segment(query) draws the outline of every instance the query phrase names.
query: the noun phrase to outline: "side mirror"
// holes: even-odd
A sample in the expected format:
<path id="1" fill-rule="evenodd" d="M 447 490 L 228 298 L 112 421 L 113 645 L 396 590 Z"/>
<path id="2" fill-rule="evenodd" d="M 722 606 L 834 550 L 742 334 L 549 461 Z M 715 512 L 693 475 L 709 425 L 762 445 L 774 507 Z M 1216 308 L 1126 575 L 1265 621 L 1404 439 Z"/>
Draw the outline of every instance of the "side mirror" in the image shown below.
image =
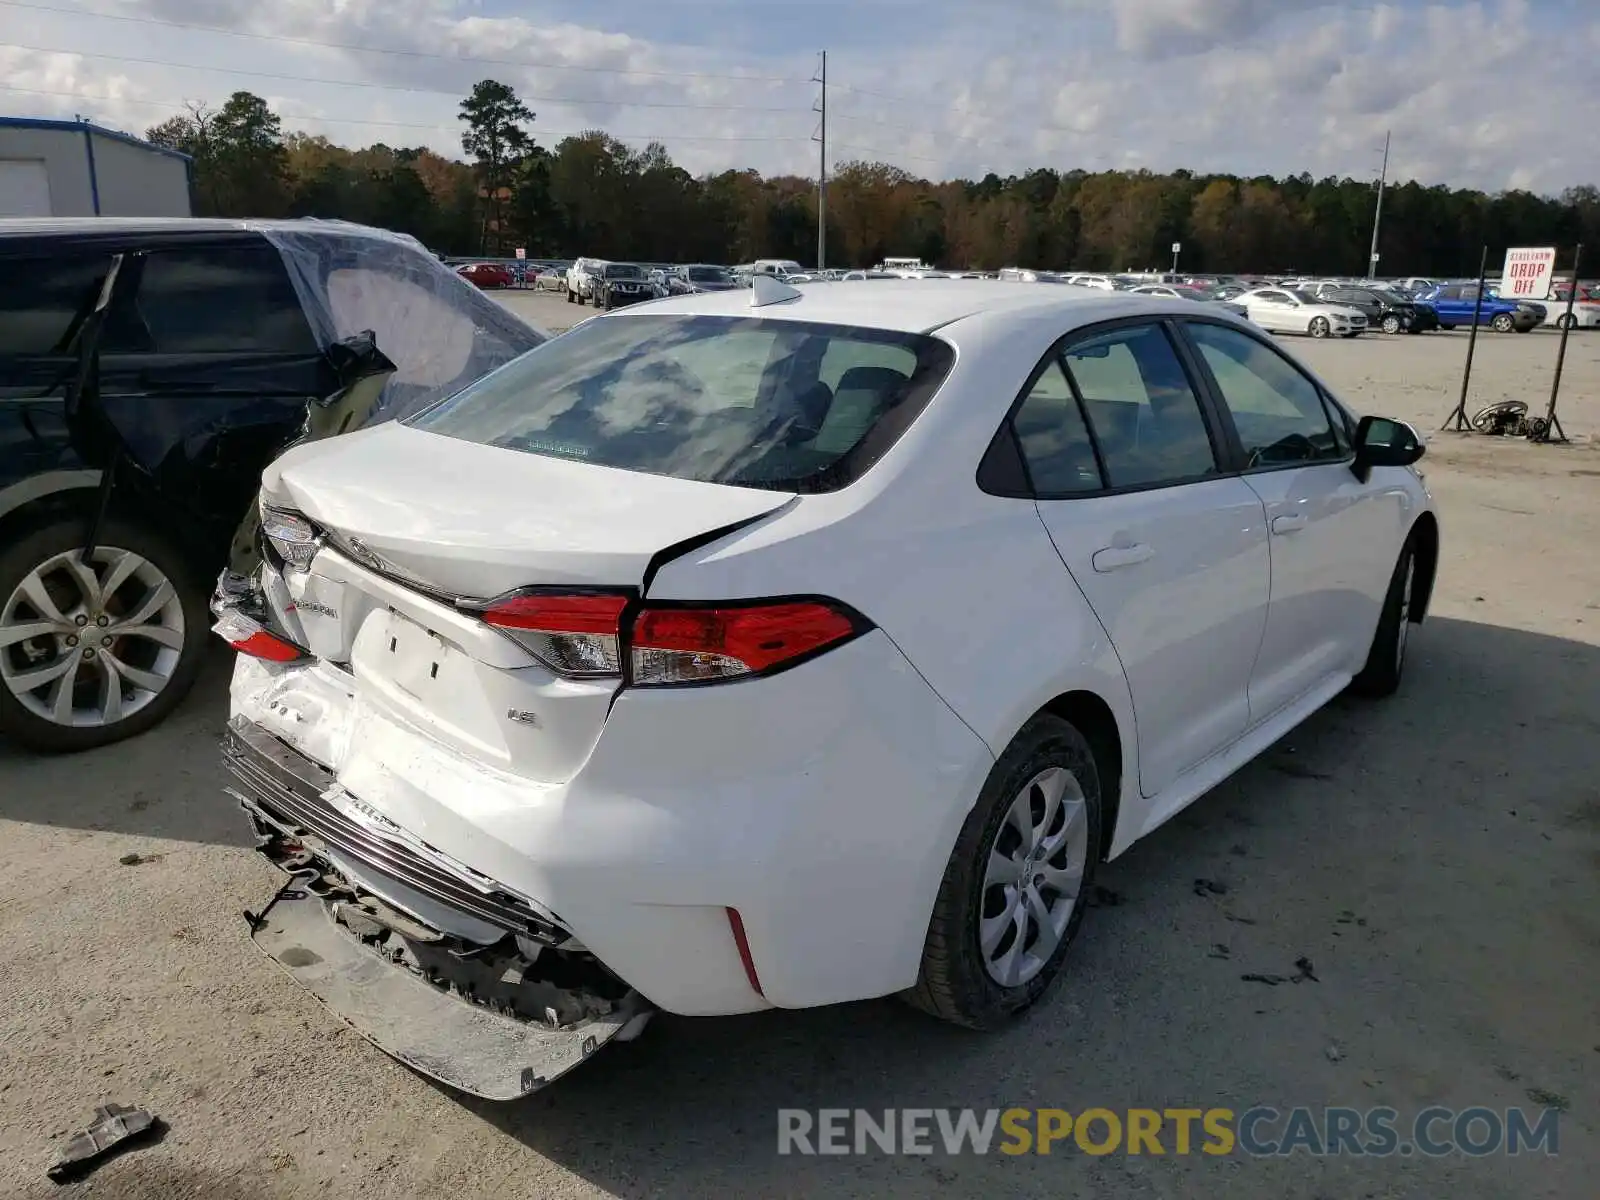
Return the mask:
<path id="1" fill-rule="evenodd" d="M 1421 459 L 1425 452 L 1425 444 L 1415 429 L 1405 422 L 1382 417 L 1366 416 L 1359 421 L 1355 437 L 1355 458 L 1352 468 L 1357 477 L 1365 482 L 1374 466 L 1409 466 Z"/>

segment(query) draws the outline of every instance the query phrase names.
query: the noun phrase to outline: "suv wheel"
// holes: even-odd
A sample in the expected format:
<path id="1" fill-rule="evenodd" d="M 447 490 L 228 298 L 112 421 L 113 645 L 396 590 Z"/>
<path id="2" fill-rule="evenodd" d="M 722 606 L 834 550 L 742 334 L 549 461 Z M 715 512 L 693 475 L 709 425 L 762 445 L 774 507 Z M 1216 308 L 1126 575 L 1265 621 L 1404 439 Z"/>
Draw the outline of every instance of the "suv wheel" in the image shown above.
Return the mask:
<path id="1" fill-rule="evenodd" d="M 73 752 L 111 743 L 147 730 L 164 719 L 192 686 L 206 648 L 209 623 L 205 600 L 180 554 L 163 538 L 135 525 L 111 519 L 103 524 L 99 545 L 87 564 L 79 559 L 86 525 L 81 518 L 67 518 L 37 529 L 0 553 L 0 732 L 37 751 Z"/>
<path id="2" fill-rule="evenodd" d="M 1512 316 L 1507 313 L 1500 313 L 1495 316 L 1491 323 L 1492 327 L 1495 331 L 1503 333 L 1510 332 L 1514 329 L 1515 323 Z"/>
<path id="3" fill-rule="evenodd" d="M 1382 323 L 1382 328 L 1384 333 L 1390 335 L 1394 335 L 1399 333 L 1401 329 L 1401 324 L 1398 316 L 1392 314 L 1384 317 Z"/>

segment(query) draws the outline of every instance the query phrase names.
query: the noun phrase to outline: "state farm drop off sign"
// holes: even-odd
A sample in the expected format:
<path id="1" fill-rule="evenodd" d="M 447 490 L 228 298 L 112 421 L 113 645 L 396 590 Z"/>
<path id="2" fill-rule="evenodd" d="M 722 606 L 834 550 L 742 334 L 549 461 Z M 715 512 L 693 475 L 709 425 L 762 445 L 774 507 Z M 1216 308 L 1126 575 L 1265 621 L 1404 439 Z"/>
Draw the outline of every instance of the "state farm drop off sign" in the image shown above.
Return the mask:
<path id="1" fill-rule="evenodd" d="M 1543 300 L 1548 294 L 1556 256 L 1556 248 L 1512 248 L 1507 251 L 1499 292 L 1503 298 Z"/>

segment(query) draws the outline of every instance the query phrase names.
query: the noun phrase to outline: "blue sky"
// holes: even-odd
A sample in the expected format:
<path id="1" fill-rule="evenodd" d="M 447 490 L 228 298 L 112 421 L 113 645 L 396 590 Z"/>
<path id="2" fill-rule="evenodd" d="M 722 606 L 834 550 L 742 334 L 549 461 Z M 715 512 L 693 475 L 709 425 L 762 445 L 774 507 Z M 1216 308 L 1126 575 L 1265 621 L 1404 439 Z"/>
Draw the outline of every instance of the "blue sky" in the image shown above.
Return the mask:
<path id="1" fill-rule="evenodd" d="M 425 144 L 459 154 L 455 103 L 476 78 L 502 78 L 528 97 L 542 141 L 598 126 L 636 143 L 655 136 L 691 171 L 752 166 L 764 172 L 815 173 L 816 50 L 829 49 L 831 162 L 877 158 L 930 178 L 1016 172 L 1040 165 L 1377 176 L 1385 130 L 1394 131 L 1391 175 L 1433 183 L 1553 191 L 1600 176 L 1600 0 L 971 0 L 534 0 L 11 0 L 0 3 L 0 114 L 88 116 L 138 131 L 176 112 L 184 101 L 217 101 L 241 87 L 269 97 L 291 127 L 349 143 Z"/>

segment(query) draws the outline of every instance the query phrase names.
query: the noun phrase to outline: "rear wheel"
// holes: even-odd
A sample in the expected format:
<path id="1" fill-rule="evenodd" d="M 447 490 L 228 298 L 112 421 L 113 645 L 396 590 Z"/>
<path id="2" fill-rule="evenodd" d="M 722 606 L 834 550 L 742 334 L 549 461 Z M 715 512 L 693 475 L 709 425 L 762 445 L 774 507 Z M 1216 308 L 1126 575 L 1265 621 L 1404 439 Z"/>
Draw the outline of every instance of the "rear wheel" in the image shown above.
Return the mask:
<path id="1" fill-rule="evenodd" d="M 1036 1002 L 1059 974 L 1068 948 L 1081 924 L 1101 845 L 1102 800 L 1097 766 L 1088 742 L 1071 723 L 1043 713 L 1029 722 L 997 761 L 963 827 L 945 871 L 926 938 L 917 983 L 903 998 L 936 1017 L 975 1029 L 993 1028 Z"/>
<path id="2" fill-rule="evenodd" d="M 1515 323 L 1511 315 L 1506 313 L 1499 313 L 1492 319 L 1491 326 L 1495 331 L 1503 333 L 1513 331 Z"/>
<path id="3" fill-rule="evenodd" d="M 1385 334 L 1392 335 L 1398 334 L 1401 329 L 1401 323 L 1398 317 L 1394 315 L 1388 315 L 1383 318 L 1382 325 L 1382 329 Z"/>
<path id="4" fill-rule="evenodd" d="M 1330 333 L 1330 324 L 1326 318 L 1318 316 L 1312 319 L 1308 327 L 1308 332 L 1312 338 L 1327 338 Z"/>
<path id="5" fill-rule="evenodd" d="M 160 722 L 191 688 L 205 651 L 209 623 L 205 600 L 182 557 L 165 539 L 139 526 L 114 520 L 104 523 L 99 544 L 87 563 L 79 560 L 86 524 L 80 519 L 62 519 L 26 535 L 0 554 L 0 732 L 37 751 L 76 752 L 139 734 Z"/>
<path id="6" fill-rule="evenodd" d="M 1415 576 L 1415 551 L 1409 539 L 1402 550 L 1391 579 L 1367 662 L 1352 682 L 1352 689 L 1363 696 L 1380 697 L 1391 695 L 1398 689 L 1403 672 L 1410 628 Z"/>
<path id="7" fill-rule="evenodd" d="M 1575 315 L 1563 313 L 1558 316 L 1556 324 L 1559 329 L 1568 330 L 1573 329 L 1577 327 L 1577 321 Z"/>

